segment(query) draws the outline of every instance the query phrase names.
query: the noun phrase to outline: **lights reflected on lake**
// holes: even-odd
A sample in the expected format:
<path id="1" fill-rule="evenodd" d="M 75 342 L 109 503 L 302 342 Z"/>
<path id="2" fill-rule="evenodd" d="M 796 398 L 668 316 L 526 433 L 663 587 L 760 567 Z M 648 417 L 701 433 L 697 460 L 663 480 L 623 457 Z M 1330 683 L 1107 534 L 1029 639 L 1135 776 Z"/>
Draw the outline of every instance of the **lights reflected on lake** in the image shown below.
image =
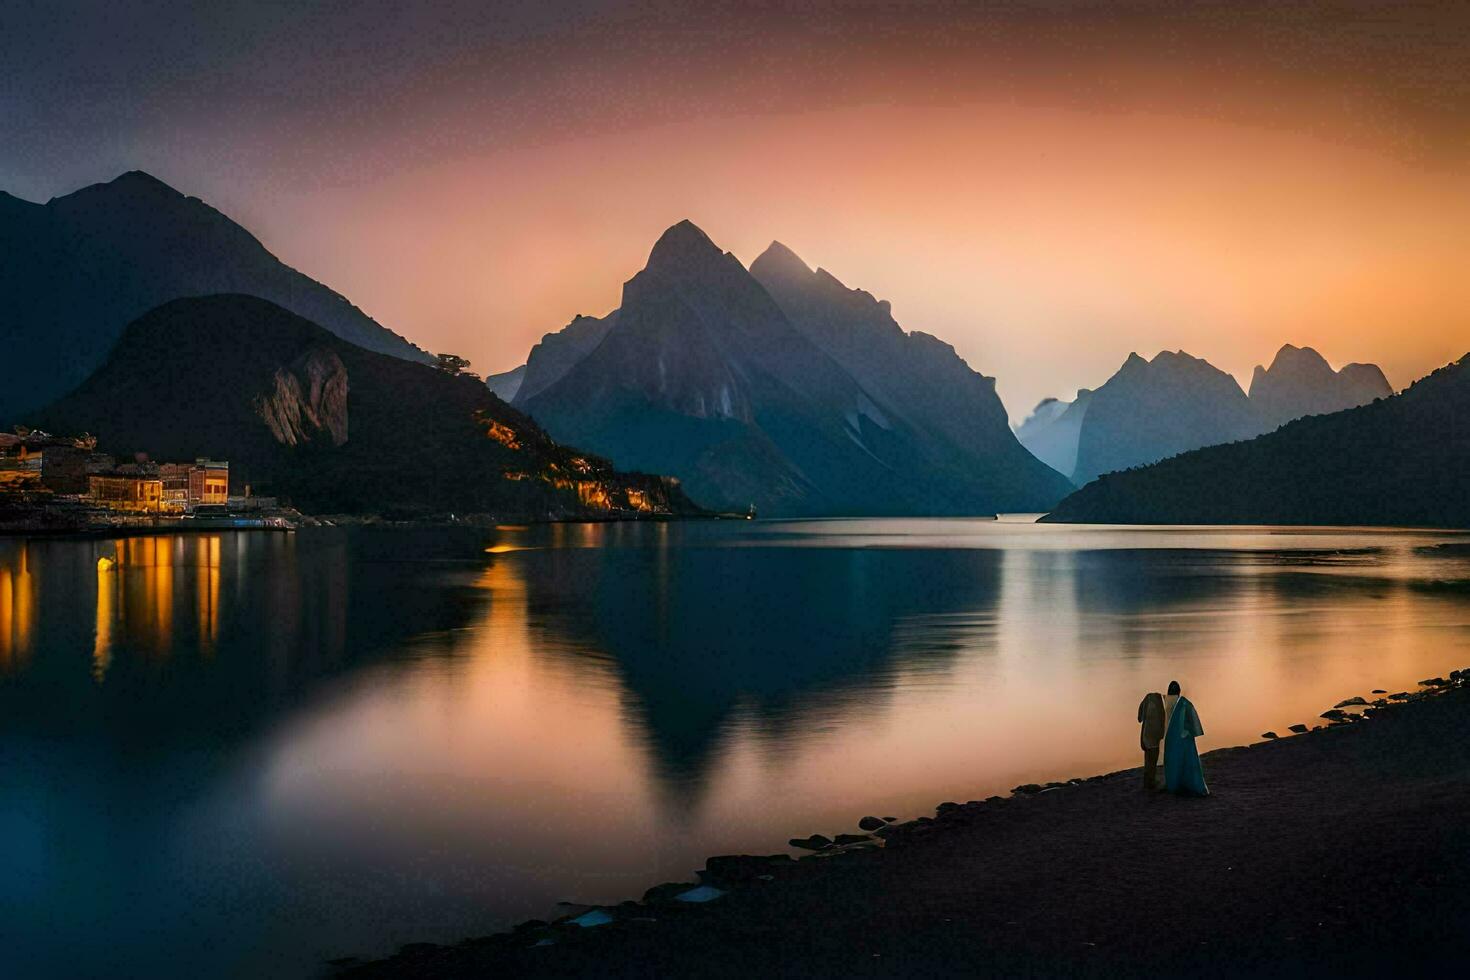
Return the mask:
<path id="1" fill-rule="evenodd" d="M 1142 693 L 1179 679 L 1201 710 L 1207 749 L 1311 719 L 1338 699 L 1470 664 L 1470 551 L 1465 536 L 1417 532 L 1065 528 L 1004 521 L 839 521 L 507 526 L 487 531 L 318 531 L 146 536 L 113 541 L 0 540 L 0 917 L 18 976 L 98 973 L 309 975 L 332 956 L 382 953 L 407 940 L 454 940 L 552 911 L 557 900 L 618 901 L 662 880 L 686 879 L 708 853 L 778 850 L 791 835 L 844 830 L 865 812 L 917 815 L 941 800 L 978 798 L 1019 784 L 1135 765 L 1135 708 Z"/>

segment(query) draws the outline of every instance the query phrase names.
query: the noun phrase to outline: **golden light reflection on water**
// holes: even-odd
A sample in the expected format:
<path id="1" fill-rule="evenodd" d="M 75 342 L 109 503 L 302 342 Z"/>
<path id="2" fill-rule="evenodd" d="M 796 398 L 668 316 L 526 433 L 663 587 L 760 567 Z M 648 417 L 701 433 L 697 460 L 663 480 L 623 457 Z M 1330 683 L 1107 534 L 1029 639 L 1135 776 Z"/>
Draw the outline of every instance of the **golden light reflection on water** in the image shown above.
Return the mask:
<path id="1" fill-rule="evenodd" d="M 189 586 L 179 579 L 181 572 L 193 577 L 193 639 L 200 654 L 207 657 L 214 654 L 219 639 L 221 596 L 221 535 L 194 536 L 139 536 L 103 545 L 95 574 L 95 602 L 92 653 L 92 677 L 98 684 L 104 682 L 111 668 L 118 645 L 125 636 L 159 658 L 172 654 L 179 609 L 175 604 L 176 592 Z"/>
<path id="2" fill-rule="evenodd" d="M 594 870 L 575 897 L 612 900 L 653 879 L 687 873 L 686 861 L 713 852 L 777 846 L 794 832 L 838 827 L 871 806 L 918 814 L 940 799 L 1003 792 L 1020 783 L 1135 765 L 1135 708 L 1142 694 L 1181 679 L 1205 716 L 1205 748 L 1256 740 L 1261 730 L 1309 720 L 1336 700 L 1460 655 L 1425 643 L 1441 634 L 1470 659 L 1470 606 L 1429 598 L 1410 587 L 1425 565 L 1413 552 L 1424 538 L 1374 538 L 1372 566 L 1337 570 L 1302 559 L 1258 556 L 1317 543 L 1251 534 L 1200 539 L 1119 532 L 1106 539 L 1047 529 L 1020 545 L 961 555 L 932 549 L 953 534 L 936 537 L 916 554 L 861 526 L 864 544 L 848 548 L 842 523 L 823 523 L 791 551 L 760 556 L 746 535 L 791 533 L 755 530 L 691 551 L 687 528 L 597 525 L 548 527 L 493 556 L 474 584 L 486 597 L 481 618 L 444 641 L 453 657 L 427 658 L 366 685 L 286 739 L 272 769 L 278 820 L 324 827 L 366 815 L 387 851 L 410 850 L 420 834 L 458 839 L 465 861 L 482 861 L 521 881 Z M 851 624 L 870 621 L 879 651 L 862 651 Z M 484 814 L 494 812 L 499 830 L 486 842 Z M 829 553 L 792 564 L 812 547 Z"/>
<path id="3" fill-rule="evenodd" d="M 104 681 L 112 660 L 113 630 L 116 600 L 119 579 L 113 570 L 99 567 L 96 576 L 97 592 L 92 663 L 93 680 L 100 684 Z"/>
<path id="4" fill-rule="evenodd" d="M 196 614 L 200 650 L 205 656 L 213 655 L 218 639 L 219 625 L 220 555 L 221 539 L 217 534 L 195 539 L 196 566 L 199 570 L 196 574 Z"/>
<path id="5" fill-rule="evenodd" d="M 0 672 L 9 673 L 22 669 L 31 654 L 36 616 L 36 587 L 30 565 L 29 547 L 22 542 L 9 562 L 0 556 Z"/>
<path id="6" fill-rule="evenodd" d="M 26 680 L 72 678 L 109 711 L 84 713 L 105 741 L 139 724 L 166 742 L 154 762 L 175 778 L 198 778 L 204 799 L 184 819 L 144 781 L 135 805 L 186 870 L 235 869 L 167 885 L 233 909 L 244 893 L 279 900 L 285 882 L 316 953 L 323 921 L 340 931 L 332 947 L 359 952 L 384 941 L 382 910 L 422 909 L 406 939 L 446 940 L 552 910 L 554 900 L 618 901 L 658 881 L 683 879 L 710 853 L 778 851 L 792 834 L 844 830 L 864 811 L 916 816 L 943 799 L 973 799 L 1029 782 L 1137 765 L 1136 705 L 1141 694 L 1178 678 L 1201 710 L 1207 748 L 1253 740 L 1379 685 L 1412 689 L 1416 679 L 1470 663 L 1470 551 L 1432 552 L 1446 537 L 1415 533 L 1083 529 L 937 521 L 742 522 L 726 524 L 557 526 L 463 536 L 441 551 L 434 535 L 344 531 L 99 542 L 0 543 L 0 664 L 10 664 L 20 636 L 31 658 L 0 678 L 0 693 L 27 698 Z M 202 729 L 223 748 L 192 776 L 179 774 L 176 744 L 203 745 Z M 160 605 L 169 610 L 169 662 L 157 661 Z M 96 801 L 78 797 L 76 825 L 97 821 Z M 217 846 L 222 838 L 241 843 L 245 871 Z M 80 880 L 97 873 L 78 852 L 69 871 Z M 97 574 L 96 557 L 116 552 L 116 570 Z M 378 889 L 379 903 L 341 902 Z M 104 750 L 104 767 L 134 765 Z M 48 769 L 39 782 L 71 784 Z M 90 760 L 75 782 L 97 775 Z"/>

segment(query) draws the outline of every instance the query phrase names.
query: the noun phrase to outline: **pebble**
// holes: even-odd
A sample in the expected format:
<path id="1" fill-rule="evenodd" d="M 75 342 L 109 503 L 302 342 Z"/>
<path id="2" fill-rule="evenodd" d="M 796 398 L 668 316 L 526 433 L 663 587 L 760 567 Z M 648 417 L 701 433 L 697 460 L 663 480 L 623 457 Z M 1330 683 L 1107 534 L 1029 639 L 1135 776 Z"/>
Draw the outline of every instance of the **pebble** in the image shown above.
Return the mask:
<path id="1" fill-rule="evenodd" d="M 1365 705 L 1369 703 L 1362 697 L 1354 697 L 1337 703 L 1334 708 L 1339 709 L 1351 706 Z"/>
<path id="2" fill-rule="evenodd" d="M 1278 735 L 1273 731 L 1267 731 L 1260 736 L 1264 739 L 1273 740 L 1278 739 Z"/>
<path id="3" fill-rule="evenodd" d="M 882 819 L 872 815 L 862 817 L 858 823 L 859 828 L 865 831 L 874 831 L 884 827 L 886 822 Z"/>
<path id="4" fill-rule="evenodd" d="M 814 834 L 806 838 L 788 840 L 789 846 L 816 851 L 830 847 L 833 843 L 832 839 L 820 834 Z"/>
<path id="5" fill-rule="evenodd" d="M 1295 724 L 1290 726 L 1288 730 L 1299 734 L 1308 732 L 1308 726 L 1304 724 Z"/>

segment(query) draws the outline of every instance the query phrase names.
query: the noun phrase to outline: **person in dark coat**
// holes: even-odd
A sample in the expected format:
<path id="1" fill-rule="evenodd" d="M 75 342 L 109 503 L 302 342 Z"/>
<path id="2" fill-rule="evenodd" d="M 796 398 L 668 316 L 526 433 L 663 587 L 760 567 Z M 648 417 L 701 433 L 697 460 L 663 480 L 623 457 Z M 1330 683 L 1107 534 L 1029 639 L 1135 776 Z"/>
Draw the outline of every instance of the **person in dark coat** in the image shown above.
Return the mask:
<path id="1" fill-rule="evenodd" d="M 1160 746 L 1165 733 L 1166 718 L 1163 697 L 1159 692 L 1149 692 L 1138 706 L 1138 720 L 1141 724 L 1140 743 L 1144 756 L 1143 778 L 1145 790 L 1154 790 L 1158 788 L 1157 774 Z"/>

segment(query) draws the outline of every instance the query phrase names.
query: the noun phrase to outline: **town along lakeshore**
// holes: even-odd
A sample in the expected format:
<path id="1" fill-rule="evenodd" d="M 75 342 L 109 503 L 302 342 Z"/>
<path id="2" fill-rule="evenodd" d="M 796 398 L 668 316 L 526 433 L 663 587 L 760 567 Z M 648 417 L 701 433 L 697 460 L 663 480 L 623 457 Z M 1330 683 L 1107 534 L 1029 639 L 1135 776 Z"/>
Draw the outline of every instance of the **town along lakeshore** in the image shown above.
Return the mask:
<path id="1" fill-rule="evenodd" d="M 0 534 L 52 534 L 173 533 L 244 528 L 287 530 L 296 527 L 302 516 L 273 497 L 254 495 L 248 483 L 232 494 L 229 461 L 204 457 L 185 462 L 157 462 L 140 453 L 125 461 L 97 449 L 96 439 L 90 436 L 69 437 L 23 429 L 13 434 L 0 433 Z"/>

